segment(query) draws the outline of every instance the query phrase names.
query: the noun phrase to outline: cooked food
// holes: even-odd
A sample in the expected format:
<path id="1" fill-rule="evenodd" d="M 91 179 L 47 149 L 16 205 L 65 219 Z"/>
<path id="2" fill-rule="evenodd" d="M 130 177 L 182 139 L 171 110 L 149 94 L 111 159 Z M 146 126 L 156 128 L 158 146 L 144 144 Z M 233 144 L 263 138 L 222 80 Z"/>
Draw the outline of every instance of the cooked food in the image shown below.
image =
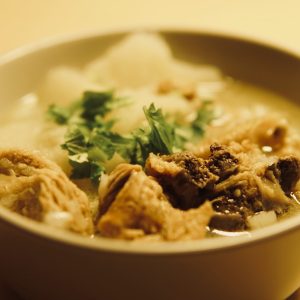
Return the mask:
<path id="1" fill-rule="evenodd" d="M 272 93 L 226 77 L 216 67 L 192 64 L 176 59 L 166 42 L 159 35 L 147 33 L 137 33 L 129 36 L 80 70 L 65 66 L 61 66 L 49 71 L 41 85 L 31 94 L 25 95 L 3 119 L 0 133 L 0 205 L 30 219 L 84 235 L 131 240 L 162 240 L 167 241 L 192 240 L 234 233 L 238 235 L 272 224 L 299 210 L 300 184 L 300 146 L 298 112 L 297 106 Z"/>
<path id="2" fill-rule="evenodd" d="M 88 199 L 85 193 L 69 180 L 57 165 L 35 154 L 16 150 L 0 151 L 0 203 L 6 207 L 22 215 L 38 221 L 43 221 L 54 224 L 56 226 L 62 225 L 73 231 L 83 234 L 89 235 L 93 233 L 93 224 L 89 208 Z"/>
<path id="3" fill-rule="evenodd" d="M 246 229 L 246 218 L 258 212 L 263 210 L 267 211 L 272 209 L 280 213 L 287 207 L 290 201 L 287 196 L 294 187 L 299 178 L 300 173 L 298 160 L 293 157 L 287 157 L 271 163 L 267 161 L 258 165 L 248 165 L 249 157 L 244 157 L 245 151 L 241 157 L 230 153 L 230 150 L 215 144 L 211 146 L 211 156 L 207 159 L 198 158 L 190 153 L 178 153 L 168 156 L 155 157 L 151 155 L 146 166 L 146 172 L 157 179 L 171 199 L 173 206 L 186 210 L 200 206 L 205 200 L 210 200 L 216 212 L 209 225 L 219 229 L 242 230 Z M 291 176 L 284 174 L 286 169 L 289 169 Z M 283 177 L 286 184 L 283 184 Z M 262 159 L 258 156 L 258 161 Z"/>
<path id="4" fill-rule="evenodd" d="M 120 164 L 109 176 L 108 182 L 115 181 L 120 182 L 121 187 L 117 188 L 117 191 L 109 191 L 114 194 L 113 201 L 99 219 L 97 228 L 102 236 L 130 239 L 142 237 L 148 234 L 159 234 L 161 238 L 167 240 L 198 239 L 205 237 L 206 227 L 213 213 L 210 202 L 203 204 L 197 208 L 184 211 L 173 207 L 164 193 L 162 188 L 157 181 L 147 175 L 141 170 L 131 171 L 129 178 L 124 182 L 124 177 L 118 176 L 120 172 L 119 169 L 129 168 L 132 170 L 132 166 Z M 102 208 L 105 201 L 99 206 Z M 106 199 L 111 195 L 106 194 Z"/>

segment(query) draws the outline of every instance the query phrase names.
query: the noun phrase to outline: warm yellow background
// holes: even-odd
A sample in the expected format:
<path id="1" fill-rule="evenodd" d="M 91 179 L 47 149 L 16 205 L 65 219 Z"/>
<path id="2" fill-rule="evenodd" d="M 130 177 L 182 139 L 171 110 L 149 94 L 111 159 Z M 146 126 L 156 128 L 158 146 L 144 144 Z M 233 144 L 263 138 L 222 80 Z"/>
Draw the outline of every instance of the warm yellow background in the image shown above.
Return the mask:
<path id="1" fill-rule="evenodd" d="M 123 26 L 139 26 L 152 25 L 175 26 L 215 29 L 227 32 L 240 33 L 247 36 L 268 40 L 300 52 L 300 0 L 0 0 L 0 54 L 16 47 L 48 37 L 69 33 L 82 32 L 89 30 L 113 28 Z"/>

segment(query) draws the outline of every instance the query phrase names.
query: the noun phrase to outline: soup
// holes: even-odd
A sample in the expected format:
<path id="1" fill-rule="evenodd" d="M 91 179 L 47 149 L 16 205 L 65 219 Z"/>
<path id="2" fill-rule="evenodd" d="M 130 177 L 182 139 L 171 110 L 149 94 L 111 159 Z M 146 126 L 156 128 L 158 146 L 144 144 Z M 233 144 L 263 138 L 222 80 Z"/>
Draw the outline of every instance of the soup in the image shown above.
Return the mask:
<path id="1" fill-rule="evenodd" d="M 195 65 L 175 59 L 168 45 L 159 35 L 139 33 L 129 36 L 80 70 L 62 66 L 49 71 L 36 91 L 21 98 L 2 119 L 0 133 L 1 141 L 0 164 L 0 204 L 26 217 L 87 236 L 95 235 L 132 240 L 165 240 L 169 241 L 199 239 L 214 235 L 233 235 L 249 233 L 253 230 L 273 223 L 297 210 L 300 185 L 299 180 L 300 172 L 297 106 L 273 93 L 228 77 L 213 66 Z"/>

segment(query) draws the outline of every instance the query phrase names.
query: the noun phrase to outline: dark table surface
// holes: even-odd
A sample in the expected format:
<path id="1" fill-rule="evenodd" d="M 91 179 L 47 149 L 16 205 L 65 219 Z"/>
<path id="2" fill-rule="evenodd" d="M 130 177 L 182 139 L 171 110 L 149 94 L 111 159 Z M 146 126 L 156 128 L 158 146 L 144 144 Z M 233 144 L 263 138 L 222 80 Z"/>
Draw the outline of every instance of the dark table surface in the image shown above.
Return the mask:
<path id="1" fill-rule="evenodd" d="M 0 299 L 3 300 L 25 300 L 19 295 L 16 292 L 2 284 L 0 284 Z M 289 297 L 285 300 L 300 300 L 300 289 L 299 289 Z M 29 299 L 25 299 L 27 300 L 31 300 Z M 126 300 L 125 298 L 124 300 Z"/>

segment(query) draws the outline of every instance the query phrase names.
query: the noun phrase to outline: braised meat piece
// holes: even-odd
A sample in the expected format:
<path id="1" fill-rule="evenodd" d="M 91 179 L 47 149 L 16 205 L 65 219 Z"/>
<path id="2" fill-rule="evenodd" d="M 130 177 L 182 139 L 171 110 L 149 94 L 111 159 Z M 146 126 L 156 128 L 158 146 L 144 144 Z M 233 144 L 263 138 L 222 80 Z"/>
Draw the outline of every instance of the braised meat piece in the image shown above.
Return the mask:
<path id="1" fill-rule="evenodd" d="M 174 163 L 178 167 L 175 172 L 172 173 L 171 176 L 175 176 L 182 172 L 186 174 L 185 175 L 191 182 L 193 184 L 200 188 L 203 188 L 212 186 L 214 181 L 216 180 L 216 176 L 211 173 L 206 165 L 205 160 L 198 158 L 193 154 L 189 152 L 182 152 L 176 153 L 168 156 L 166 155 L 161 157 L 165 162 L 170 163 Z M 152 154 L 150 154 L 149 159 L 146 164 L 146 169 L 149 172 L 153 171 L 153 173 L 159 176 L 159 173 L 163 172 L 158 172 L 154 169 L 151 168 L 152 164 L 151 163 L 151 159 L 155 159 L 155 156 Z"/>
<path id="2" fill-rule="evenodd" d="M 63 216 L 68 216 L 68 222 L 64 225 L 69 230 L 83 234 L 91 234 L 93 231 L 93 223 L 89 208 L 89 202 L 86 194 L 70 181 L 60 168 L 55 164 L 34 153 L 18 150 L 9 150 L 7 151 L 0 151 L 0 204 L 11 210 L 35 220 L 39 221 L 43 221 L 53 213 L 59 213 L 63 212 Z"/>
<path id="3" fill-rule="evenodd" d="M 158 156 L 151 153 L 147 160 L 145 168 L 146 174 L 155 177 L 162 186 L 167 195 L 168 195 L 173 206 L 185 210 L 197 207 L 207 199 L 207 194 L 212 190 L 215 182 L 220 178 L 211 172 L 207 166 L 206 161 L 200 158 L 198 158 L 190 152 L 182 152 L 171 155 Z"/>
<path id="4" fill-rule="evenodd" d="M 216 229 L 220 229 L 224 231 L 241 231 L 246 230 L 246 225 L 245 220 L 241 214 L 237 213 L 215 213 L 211 219 L 209 225 L 212 228 Z"/>
<path id="5" fill-rule="evenodd" d="M 260 211 L 263 210 L 263 205 L 258 186 L 256 181 L 251 173 L 245 172 L 233 176 L 215 186 L 215 198 L 213 197 L 211 201 L 214 209 L 217 212 L 211 220 L 209 226 L 213 228 L 230 231 L 238 231 L 245 230 L 247 226 L 246 224 L 246 220 L 248 216 Z"/>
<path id="6" fill-rule="evenodd" d="M 124 185 L 115 196 L 107 210 L 100 218 L 98 222 L 97 227 L 101 235 L 114 238 L 131 239 L 141 238 L 149 234 L 155 234 L 164 240 L 176 240 L 197 239 L 204 238 L 206 231 L 206 227 L 213 213 L 210 203 L 207 202 L 198 208 L 185 211 L 172 207 L 164 194 L 160 185 L 152 178 L 146 175 L 142 170 L 138 172 L 132 172 Z M 116 180 L 116 172 L 114 171 L 109 176 L 108 183 Z"/>
<path id="7" fill-rule="evenodd" d="M 182 152 L 169 155 L 157 156 L 151 153 L 147 160 L 145 169 L 147 174 L 155 177 L 162 186 L 164 190 L 169 196 L 174 207 L 178 207 L 184 210 L 197 207 L 214 194 L 213 190 L 216 183 L 225 179 L 236 172 L 238 168 L 238 159 L 227 150 L 220 145 L 214 144 L 210 147 L 211 155 L 207 160 L 197 157 L 189 152 Z"/>
<path id="8" fill-rule="evenodd" d="M 170 155 L 158 155 L 150 154 L 146 162 L 144 174 L 141 167 L 127 164 L 120 164 L 108 177 L 104 177 L 99 189 L 100 197 L 99 217 L 97 227 L 101 235 L 109 237 L 132 239 L 140 238 L 149 235 L 156 235 L 165 240 L 194 239 L 203 238 L 207 224 L 212 228 L 229 231 L 239 231 L 246 230 L 249 225 L 248 220 L 257 213 L 264 211 L 273 211 L 273 215 L 283 213 L 291 203 L 290 193 L 294 190 L 300 176 L 300 163 L 296 157 L 290 156 L 279 158 L 275 156 L 266 156 L 256 144 L 249 143 L 231 143 L 227 146 L 212 144 L 210 148 L 210 154 L 204 158 L 200 158 L 189 152 L 183 152 Z"/>
<path id="9" fill-rule="evenodd" d="M 107 210 L 114 199 L 119 192 L 132 174 L 136 172 L 140 172 L 142 170 L 141 166 L 128 164 L 123 163 L 117 166 L 112 172 L 110 176 L 104 175 L 102 176 L 101 181 L 99 187 L 99 205 L 101 209 L 99 210 L 100 215 L 104 214 Z"/>
<path id="10" fill-rule="evenodd" d="M 212 173 L 218 176 L 220 181 L 224 180 L 225 179 L 236 172 L 237 171 L 239 162 L 237 158 L 226 149 L 220 145 L 216 144 L 212 144 L 210 147 L 210 151 L 211 153 L 209 158 L 207 162 L 207 166 Z"/>
<path id="11" fill-rule="evenodd" d="M 173 206 L 185 210 L 198 207 L 206 200 L 210 200 L 217 214 L 212 219 L 210 225 L 215 228 L 226 230 L 243 230 L 247 227 L 246 218 L 260 211 L 274 210 L 278 214 L 283 213 L 291 203 L 290 194 L 293 190 L 300 177 L 300 164 L 297 158 L 292 156 L 280 158 L 274 157 L 268 157 L 254 144 L 245 144 L 233 143 L 226 147 L 216 144 L 210 145 L 210 155 L 205 159 L 197 157 L 191 153 L 185 152 L 168 155 L 159 156 L 151 154 L 146 163 L 146 173 L 154 177 L 162 186 L 165 193 L 169 198 Z"/>
<path id="12" fill-rule="evenodd" d="M 284 158 L 280 158 L 277 162 L 268 167 L 266 176 L 267 174 L 268 176 L 268 172 L 273 172 L 274 175 L 279 182 L 284 192 L 288 195 L 292 192 L 294 188 L 300 177 L 300 166 L 299 161 L 295 157 L 289 156 Z"/>
<path id="13" fill-rule="evenodd" d="M 238 173 L 215 185 L 214 192 L 217 198 L 212 199 L 213 208 L 218 214 L 211 219 L 210 227 L 226 230 L 243 230 L 247 228 L 246 218 L 260 211 L 266 211 L 273 210 L 279 214 L 283 213 L 291 203 L 290 195 L 299 179 L 300 168 L 298 159 L 294 157 L 290 157 L 281 158 L 270 164 L 268 162 L 260 163 L 256 165 L 248 166 L 248 169 L 244 168 L 242 172 Z M 238 216 L 243 220 L 244 224 L 236 221 Z M 236 227 L 232 226 L 236 223 Z M 243 163 L 242 159 L 239 160 Z"/>

